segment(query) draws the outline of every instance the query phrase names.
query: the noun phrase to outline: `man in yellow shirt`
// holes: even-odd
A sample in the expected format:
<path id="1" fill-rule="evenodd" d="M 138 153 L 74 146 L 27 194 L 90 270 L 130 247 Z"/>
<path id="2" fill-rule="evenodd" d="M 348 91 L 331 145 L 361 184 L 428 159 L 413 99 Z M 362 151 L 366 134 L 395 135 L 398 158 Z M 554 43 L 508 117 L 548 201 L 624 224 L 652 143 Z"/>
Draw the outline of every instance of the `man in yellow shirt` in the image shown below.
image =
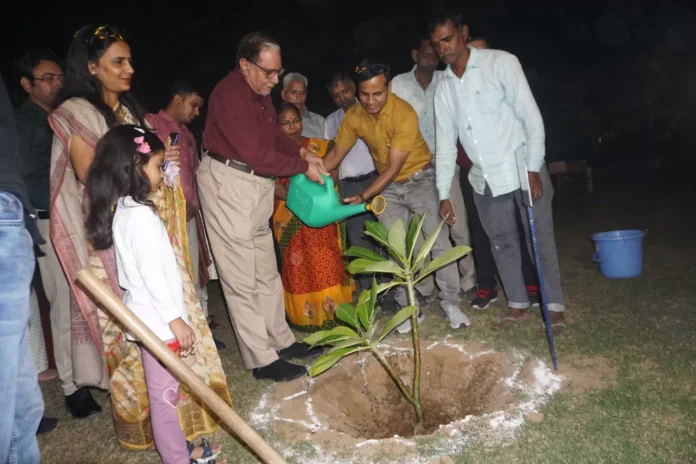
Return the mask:
<path id="1" fill-rule="evenodd" d="M 356 70 L 360 105 L 354 105 L 347 111 L 334 142 L 335 146 L 324 158 L 324 164 L 327 170 L 335 169 L 360 138 L 367 144 L 379 176 L 360 194 L 345 199 L 345 203 L 362 203 L 379 194 L 385 197 L 387 205 L 379 220 L 387 229 L 400 218 L 407 226 L 412 214 L 424 215 L 423 232 L 428 236 L 434 232 L 439 224 L 439 202 L 431 153 L 420 132 L 417 114 L 409 104 L 389 91 L 390 66 L 363 61 Z M 441 306 L 453 328 L 471 324 L 468 318 L 459 308 L 459 275 L 455 262 L 437 271 L 436 278 L 440 291 Z M 436 258 L 451 249 L 447 229 L 442 228 L 432 248 L 432 256 Z M 399 286 L 395 299 L 403 308 L 407 303 L 404 287 Z M 410 319 L 396 329 L 402 334 L 411 330 Z M 419 310 L 418 320 L 422 322 L 423 316 Z"/>

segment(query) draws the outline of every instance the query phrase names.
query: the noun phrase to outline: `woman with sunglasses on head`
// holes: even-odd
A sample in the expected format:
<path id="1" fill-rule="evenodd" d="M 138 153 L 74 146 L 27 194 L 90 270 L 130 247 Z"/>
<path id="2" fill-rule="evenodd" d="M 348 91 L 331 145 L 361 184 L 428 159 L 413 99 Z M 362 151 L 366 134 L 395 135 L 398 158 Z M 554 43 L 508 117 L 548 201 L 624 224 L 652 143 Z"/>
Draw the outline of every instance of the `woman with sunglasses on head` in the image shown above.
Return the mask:
<path id="1" fill-rule="evenodd" d="M 64 86 L 57 100 L 58 107 L 48 118 L 55 133 L 52 149 L 51 172 L 51 239 L 71 287 L 71 302 L 78 311 L 73 311 L 72 330 L 72 350 L 75 384 L 110 389 L 115 427 L 120 444 L 128 449 L 146 449 L 152 446 L 153 436 L 149 416 L 149 405 L 140 351 L 135 344 L 126 340 L 122 327 L 74 282 L 78 271 L 88 267 L 118 295 L 123 296 L 118 284 L 115 255 L 112 248 L 96 251 L 88 240 L 84 225 L 87 203 L 85 188 L 88 173 L 93 161 L 97 142 L 113 127 L 125 124 L 144 126 L 144 112 L 130 93 L 133 70 L 130 48 L 119 29 L 107 26 L 85 26 L 76 33 L 67 55 Z M 196 354 L 190 367 L 217 391 L 226 401 L 231 402 L 225 376 L 209 329 L 194 290 L 191 277 L 193 267 L 187 258 L 185 227 L 185 200 L 175 170 L 166 169 L 164 183 L 153 196 L 152 200 L 170 238 L 182 278 L 189 321 L 196 335 Z M 217 429 L 217 419 L 212 417 L 184 389 L 178 406 L 182 429 L 189 440 Z M 203 446 L 193 447 L 192 459 L 206 459 L 217 452 L 204 441 Z M 166 143 L 165 161 L 178 164 L 178 149 Z"/>

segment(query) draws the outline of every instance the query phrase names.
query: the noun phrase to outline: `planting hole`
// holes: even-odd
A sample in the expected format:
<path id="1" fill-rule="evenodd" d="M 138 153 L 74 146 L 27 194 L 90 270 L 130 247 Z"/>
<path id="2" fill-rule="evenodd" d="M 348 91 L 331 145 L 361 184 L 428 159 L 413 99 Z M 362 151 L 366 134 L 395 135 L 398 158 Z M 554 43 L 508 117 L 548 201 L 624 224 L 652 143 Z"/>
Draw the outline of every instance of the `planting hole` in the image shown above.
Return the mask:
<path id="1" fill-rule="evenodd" d="M 413 437 L 415 433 L 415 415 L 412 408 L 387 373 L 373 356 L 362 355 L 363 363 L 357 363 L 357 357 L 349 357 L 338 366 L 321 375 L 309 389 L 313 410 L 318 420 L 330 429 L 358 438 L 375 439 L 391 438 L 396 435 L 403 437 Z M 515 399 L 503 380 L 512 374 L 512 366 L 507 356 L 501 353 L 465 353 L 456 348 L 440 344 L 430 349 L 422 349 L 421 384 L 421 396 L 425 419 L 423 428 L 417 434 L 430 434 L 441 426 L 471 415 L 478 416 L 501 410 Z M 388 359 L 410 390 L 413 377 L 413 365 L 410 351 L 397 351 L 387 354 Z"/>

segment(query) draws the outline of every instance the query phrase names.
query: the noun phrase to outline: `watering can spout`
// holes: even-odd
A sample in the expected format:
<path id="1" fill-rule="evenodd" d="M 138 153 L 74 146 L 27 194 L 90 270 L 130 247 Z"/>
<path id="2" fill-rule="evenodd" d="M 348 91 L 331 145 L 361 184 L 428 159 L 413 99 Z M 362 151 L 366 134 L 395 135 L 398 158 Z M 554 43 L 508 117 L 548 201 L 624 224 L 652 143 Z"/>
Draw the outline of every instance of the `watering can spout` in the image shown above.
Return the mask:
<path id="1" fill-rule="evenodd" d="M 305 174 L 298 174 L 290 179 L 286 205 L 303 223 L 310 227 L 320 228 L 347 218 L 367 211 L 368 205 L 364 204 L 352 205 L 344 205 L 335 190 L 333 180 L 328 176 L 323 176 L 324 182 L 323 186 L 306 178 Z"/>

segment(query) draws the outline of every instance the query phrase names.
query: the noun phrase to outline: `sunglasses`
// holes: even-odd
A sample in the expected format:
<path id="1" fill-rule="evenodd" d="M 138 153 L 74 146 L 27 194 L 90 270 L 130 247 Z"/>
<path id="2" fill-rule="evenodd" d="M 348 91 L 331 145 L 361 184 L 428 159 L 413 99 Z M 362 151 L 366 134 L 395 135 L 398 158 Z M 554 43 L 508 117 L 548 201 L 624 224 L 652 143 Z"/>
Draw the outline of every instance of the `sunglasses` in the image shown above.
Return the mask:
<path id="1" fill-rule="evenodd" d="M 261 66 L 252 61 L 247 61 L 252 64 L 264 72 L 266 76 L 266 78 L 271 79 L 275 77 L 276 76 L 280 77 L 285 71 L 286 70 L 282 68 L 280 69 L 268 69 Z"/>
<path id="2" fill-rule="evenodd" d="M 354 69 L 356 74 L 361 74 L 366 72 L 377 75 L 380 74 L 386 74 L 389 69 L 389 65 L 379 64 L 371 64 L 363 66 L 358 66 Z"/>
<path id="3" fill-rule="evenodd" d="M 102 41 L 109 39 L 116 41 L 125 41 L 123 34 L 120 30 L 112 26 L 108 25 L 103 25 L 97 27 L 88 38 L 85 39 L 85 43 L 87 43 L 89 47 L 92 47 L 97 40 Z M 73 36 L 76 37 L 79 31 Z"/>

